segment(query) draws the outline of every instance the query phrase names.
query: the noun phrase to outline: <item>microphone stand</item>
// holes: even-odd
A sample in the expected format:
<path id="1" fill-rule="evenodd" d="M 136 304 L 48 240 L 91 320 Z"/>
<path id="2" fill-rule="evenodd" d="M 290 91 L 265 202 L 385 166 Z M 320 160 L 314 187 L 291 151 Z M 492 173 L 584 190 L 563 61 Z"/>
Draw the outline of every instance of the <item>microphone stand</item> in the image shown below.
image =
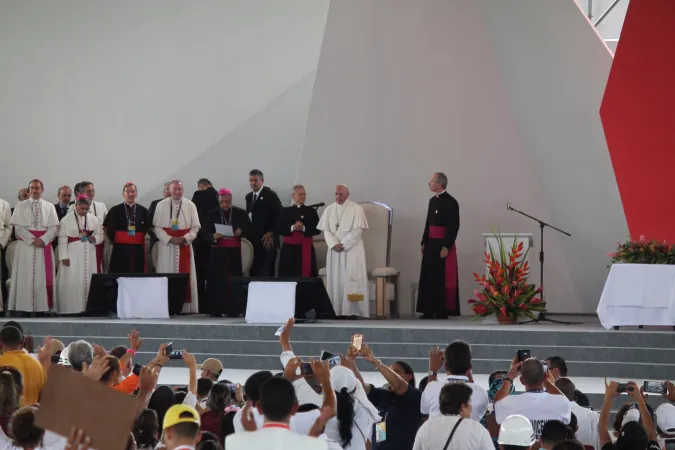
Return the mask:
<path id="1" fill-rule="evenodd" d="M 568 236 L 571 236 L 571 234 L 547 223 L 537 218 L 512 207 L 511 202 L 507 202 L 507 210 L 518 213 L 538 223 L 540 227 L 540 250 L 539 254 L 540 266 L 540 286 L 543 286 L 544 280 L 544 228 L 548 227 Z M 572 322 L 566 322 L 548 318 L 546 309 L 539 313 L 536 319 L 528 320 L 530 321 L 521 322 L 521 324 L 548 322 L 568 325 Z M 544 300 L 543 290 L 541 294 L 542 300 Z"/>

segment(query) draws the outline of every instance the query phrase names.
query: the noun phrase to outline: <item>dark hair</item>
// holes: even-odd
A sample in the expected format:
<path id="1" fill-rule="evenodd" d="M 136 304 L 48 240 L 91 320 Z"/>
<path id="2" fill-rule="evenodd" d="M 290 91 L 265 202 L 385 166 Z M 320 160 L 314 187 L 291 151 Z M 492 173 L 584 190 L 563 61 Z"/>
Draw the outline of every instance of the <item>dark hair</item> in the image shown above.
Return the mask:
<path id="1" fill-rule="evenodd" d="M 33 179 L 29 182 L 28 186 L 29 188 L 31 183 L 32 184 L 34 182 L 38 182 L 43 190 L 44 190 L 44 186 L 42 181 L 38 179 Z"/>
<path id="2" fill-rule="evenodd" d="M 261 371 L 253 374 L 248 378 L 244 385 L 244 392 L 248 400 L 254 403 L 254 404 L 260 400 L 260 394 L 259 392 L 261 387 L 268 379 L 273 378 L 272 372 L 266 371 Z"/>
<path id="3" fill-rule="evenodd" d="M 426 376 L 420 380 L 418 390 L 423 393 L 428 383 L 428 376 Z"/>
<path id="4" fill-rule="evenodd" d="M 163 424 L 164 417 L 168 409 L 175 404 L 175 395 L 171 387 L 164 385 L 158 387 L 153 393 L 148 404 L 148 408 L 156 411 L 158 418 L 158 423 L 161 431 Z"/>
<path id="5" fill-rule="evenodd" d="M 579 440 L 570 439 L 559 442 L 553 446 L 552 450 L 584 450 L 584 446 Z"/>
<path id="6" fill-rule="evenodd" d="M 400 360 L 398 360 L 394 362 L 394 364 L 398 364 L 406 375 L 411 376 L 411 378 L 408 382 L 409 386 L 414 387 L 416 386 L 416 382 L 413 368 L 407 362 Z"/>
<path id="7" fill-rule="evenodd" d="M 615 450 L 641 450 L 646 448 L 649 440 L 648 435 L 644 428 L 640 423 L 632 421 L 623 426 L 617 439 L 614 445 Z"/>
<path id="8" fill-rule="evenodd" d="M 218 416 L 224 415 L 226 407 L 230 405 L 231 401 L 231 393 L 228 385 L 217 383 L 210 390 L 207 401 L 207 405 L 208 409 L 214 412 Z"/>
<path id="9" fill-rule="evenodd" d="M 22 327 L 19 322 L 11 320 L 6 322 L 2 325 L 2 328 L 9 327 L 9 326 L 17 328 L 21 333 L 23 336 L 24 331 Z"/>
<path id="10" fill-rule="evenodd" d="M 572 380 L 565 377 L 561 377 L 554 382 L 555 386 L 567 397 L 569 401 L 576 401 L 576 387 Z"/>
<path id="11" fill-rule="evenodd" d="M 446 370 L 453 375 L 465 375 L 471 368 L 471 362 L 472 358 L 470 345 L 464 341 L 458 340 L 448 345 L 444 353 Z"/>
<path id="12" fill-rule="evenodd" d="M 299 405 L 297 412 L 300 413 L 308 412 L 321 409 L 320 408 L 320 407 L 314 404 L 310 403 L 304 403 L 306 404 Z"/>
<path id="13" fill-rule="evenodd" d="M 85 190 L 89 185 L 93 185 L 93 183 L 89 181 L 83 181 L 79 183 L 80 193 L 83 193 Z"/>
<path id="14" fill-rule="evenodd" d="M 207 397 L 214 383 L 211 379 L 204 377 L 197 379 L 197 396 L 201 398 Z"/>
<path id="15" fill-rule="evenodd" d="M 542 443 L 551 444 L 555 444 L 562 441 L 566 440 L 568 438 L 569 428 L 564 424 L 560 421 L 556 420 L 550 420 L 544 424 L 541 434 L 541 439 Z"/>
<path id="16" fill-rule="evenodd" d="M 265 179 L 264 178 L 263 172 L 258 169 L 254 169 L 249 172 L 249 176 L 257 176 L 261 178 L 261 179 Z"/>
<path id="17" fill-rule="evenodd" d="M 15 382 L 15 375 L 6 368 L 2 368 L 0 371 L 0 426 L 7 436 L 9 433 L 9 423 L 15 411 L 19 408 L 21 395 L 17 385 Z M 14 371 L 18 372 L 16 369 L 12 368 Z"/>
<path id="18" fill-rule="evenodd" d="M 578 421 L 577 416 L 573 413 L 571 413 L 570 423 L 567 425 L 568 431 L 567 439 L 575 439 L 576 437 L 576 433 L 578 430 Z"/>
<path id="19" fill-rule="evenodd" d="M 186 396 L 187 396 L 187 392 L 183 391 L 177 391 L 174 393 L 174 397 L 177 404 L 182 404 Z"/>
<path id="20" fill-rule="evenodd" d="M 501 448 L 504 450 L 529 450 L 530 448 L 530 446 L 526 446 L 508 445 L 501 445 Z"/>
<path id="21" fill-rule="evenodd" d="M 207 185 L 212 186 L 212 183 L 206 178 L 200 178 L 198 181 L 198 186 L 203 185 Z"/>
<path id="22" fill-rule="evenodd" d="M 203 442 L 209 441 L 218 442 L 218 437 L 215 433 L 208 431 L 202 431 L 201 440 L 200 438 L 200 443 Z"/>
<path id="23" fill-rule="evenodd" d="M 17 328 L 13 326 L 5 326 L 0 331 L 0 340 L 2 344 L 11 347 L 15 347 L 21 345 L 23 337 L 21 331 Z"/>
<path id="24" fill-rule="evenodd" d="M 566 362 L 562 357 L 558 356 L 553 356 L 546 359 L 549 370 L 554 369 L 558 369 L 559 373 L 561 377 L 567 377 L 568 369 Z"/>
<path id="25" fill-rule="evenodd" d="M 29 406 L 20 409 L 13 415 L 11 423 L 11 435 L 14 445 L 18 447 L 38 447 L 42 441 L 45 431 L 44 429 L 38 428 L 35 424 L 35 416 L 37 412 L 37 408 Z"/>
<path id="26" fill-rule="evenodd" d="M 81 182 L 80 184 L 79 182 L 74 185 L 73 190 L 76 196 L 79 192 L 80 194 Z"/>
<path id="27" fill-rule="evenodd" d="M 490 387 L 495 380 L 495 379 L 499 379 L 504 378 L 507 374 L 508 372 L 504 370 L 497 370 L 493 372 L 489 375 L 488 387 L 489 385 Z"/>
<path id="28" fill-rule="evenodd" d="M 210 440 L 203 441 L 202 439 L 196 446 L 196 450 L 223 450 L 223 448 L 218 442 Z"/>
<path id="29" fill-rule="evenodd" d="M 336 392 L 337 400 L 337 413 L 336 417 L 338 424 L 338 429 L 341 441 L 340 443 L 341 447 L 345 448 L 349 446 L 352 440 L 352 430 L 355 418 L 355 409 L 354 411 L 355 402 L 353 396 L 348 392 L 347 388 L 342 388 L 340 392 Z"/>
<path id="30" fill-rule="evenodd" d="M 133 186 L 136 190 L 138 189 L 135 183 L 129 182 L 128 182 L 123 185 L 123 192 L 122 190 L 123 194 L 127 187 Z"/>
<path id="31" fill-rule="evenodd" d="M 101 375 L 100 381 L 105 384 L 109 384 L 112 381 L 113 375 L 119 372 L 121 373 L 121 369 L 120 362 L 118 358 L 112 355 L 108 355 L 104 358 L 108 361 L 109 365 L 108 369 Z"/>
<path id="32" fill-rule="evenodd" d="M 462 406 L 466 405 L 470 402 L 473 390 L 470 386 L 462 382 L 447 383 L 441 389 L 439 398 L 440 412 L 444 415 L 456 415 L 460 413 Z"/>
<path id="33" fill-rule="evenodd" d="M 523 379 L 523 383 L 527 386 L 526 387 L 538 385 L 545 381 L 546 374 L 544 370 L 544 364 L 540 361 L 535 358 L 530 358 L 522 363 L 521 368 L 521 375 Z"/>
<path id="34" fill-rule="evenodd" d="M 158 439 L 159 433 L 159 425 L 157 413 L 151 409 L 144 409 L 138 417 L 134 425 L 133 432 L 138 448 L 144 447 L 155 448 L 159 441 Z"/>
<path id="35" fill-rule="evenodd" d="M 622 405 L 615 415 L 615 419 L 613 423 L 613 429 L 618 432 L 620 432 L 622 428 L 622 424 L 625 414 L 631 409 L 638 409 L 637 404 L 633 402 L 629 402 Z M 647 409 L 654 422 L 656 422 L 656 417 L 654 409 L 648 404 L 646 404 Z M 638 422 L 642 425 L 642 418 L 641 416 Z"/>
<path id="36" fill-rule="evenodd" d="M 23 394 L 23 376 L 20 371 L 16 368 L 12 366 L 0 366 L 0 373 L 7 373 L 13 377 L 13 380 L 19 396 L 20 398 Z"/>
<path id="37" fill-rule="evenodd" d="M 294 406 L 297 405 L 297 398 L 295 393 L 295 389 L 291 382 L 285 379 L 272 377 L 263 383 L 259 390 L 260 398 L 260 407 L 266 419 L 278 422 L 287 418 L 291 413 Z"/>
<path id="38" fill-rule="evenodd" d="M 127 347 L 122 345 L 115 347 L 109 351 L 109 354 L 116 357 L 116 358 L 121 359 L 127 352 Z"/>

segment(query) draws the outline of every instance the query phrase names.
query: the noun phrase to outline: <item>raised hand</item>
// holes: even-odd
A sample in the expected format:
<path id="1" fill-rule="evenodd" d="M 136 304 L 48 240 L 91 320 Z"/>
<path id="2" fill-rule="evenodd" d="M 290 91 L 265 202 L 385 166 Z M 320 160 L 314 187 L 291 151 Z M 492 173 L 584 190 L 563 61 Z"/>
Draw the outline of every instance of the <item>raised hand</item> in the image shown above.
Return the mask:
<path id="1" fill-rule="evenodd" d="M 143 341 L 140 338 L 139 332 L 136 330 L 132 330 L 128 335 L 129 340 L 130 344 L 130 348 L 135 351 L 137 351 L 140 347 Z"/>

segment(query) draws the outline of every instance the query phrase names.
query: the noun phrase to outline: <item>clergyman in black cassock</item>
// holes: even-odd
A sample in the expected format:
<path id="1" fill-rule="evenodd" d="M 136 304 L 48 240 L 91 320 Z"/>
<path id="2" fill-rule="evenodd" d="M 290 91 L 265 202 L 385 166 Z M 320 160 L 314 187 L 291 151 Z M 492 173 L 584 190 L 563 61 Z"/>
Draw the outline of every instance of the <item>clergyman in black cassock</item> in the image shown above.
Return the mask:
<path id="1" fill-rule="evenodd" d="M 230 277 L 243 276 L 241 246 L 241 238 L 249 236 L 251 232 L 251 224 L 245 210 L 232 205 L 232 196 L 230 191 L 222 188 L 219 192 L 219 207 L 208 212 L 200 230 L 203 238 L 211 241 L 209 273 L 206 287 L 208 300 L 205 305 L 200 305 L 201 311 L 213 316 L 225 314 L 229 316 L 236 316 L 243 313 L 230 299 L 232 290 L 229 281 Z M 230 225 L 236 237 L 224 237 L 216 232 L 216 224 Z"/>
<path id="2" fill-rule="evenodd" d="M 456 316 L 460 314 L 457 259 L 455 243 L 459 229 L 460 222 L 459 215 L 459 206 L 457 200 L 445 191 L 447 184 L 447 177 L 442 173 L 435 173 L 428 185 L 435 195 L 430 199 L 424 232 L 422 240 L 422 261 L 417 302 L 417 312 L 422 314 L 422 319 L 435 318 L 446 318 L 450 316 Z"/>
<path id="3" fill-rule="evenodd" d="M 126 183 L 123 189 L 124 202 L 113 207 L 108 212 L 103 225 L 106 233 L 112 245 L 112 253 L 110 262 L 109 273 L 146 273 L 146 259 L 145 238 L 151 225 L 148 216 L 148 210 L 135 202 L 137 194 L 136 186 L 131 183 Z"/>
<path id="4" fill-rule="evenodd" d="M 199 233 L 196 239 L 192 242 L 192 246 L 194 254 L 197 283 L 197 288 L 199 299 L 206 299 L 206 284 L 209 272 L 209 268 L 210 248 L 212 236 L 208 236 L 208 240 L 203 239 L 204 233 Z M 196 207 L 200 223 L 204 223 L 207 213 L 212 210 L 219 207 L 218 191 L 214 188 L 208 179 L 203 178 L 198 181 L 199 189 L 193 193 L 192 200 Z"/>
<path id="5" fill-rule="evenodd" d="M 278 277 L 317 277 L 316 253 L 313 244 L 313 236 L 322 233 L 316 228 L 319 220 L 318 214 L 314 208 L 305 205 L 306 192 L 303 186 L 298 185 L 293 188 L 292 198 L 296 204 L 290 207 L 283 208 L 277 221 L 276 233 L 284 237 L 283 244 L 280 252 L 278 272 Z"/>

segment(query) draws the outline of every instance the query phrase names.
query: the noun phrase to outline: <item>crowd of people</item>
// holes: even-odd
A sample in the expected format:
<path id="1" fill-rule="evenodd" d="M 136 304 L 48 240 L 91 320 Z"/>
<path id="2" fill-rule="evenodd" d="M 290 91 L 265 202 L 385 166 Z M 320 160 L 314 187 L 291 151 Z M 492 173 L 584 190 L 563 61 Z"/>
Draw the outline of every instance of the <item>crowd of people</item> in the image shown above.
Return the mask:
<path id="1" fill-rule="evenodd" d="M 233 193 L 227 188 L 216 190 L 208 179 L 201 179 L 191 200 L 186 197 L 183 183 L 177 179 L 164 184 L 164 198 L 153 201 L 148 208 L 136 203 L 139 188 L 133 182 L 122 185 L 123 202 L 110 208 L 95 199 L 96 191 L 93 182 L 83 181 L 73 187 L 61 186 L 57 191 L 58 202 L 53 204 L 43 198 L 45 186 L 39 179 L 30 180 L 28 187 L 19 191 L 19 201 L 13 209 L 5 200 L 0 200 L 0 251 L 5 250 L 12 238 L 17 241 L 11 264 L 11 273 L 5 273 L 3 280 L 10 278 L 6 307 L 19 316 L 29 313 L 71 315 L 85 313 L 93 274 L 107 272 L 115 274 L 146 273 L 149 265 L 147 245 L 156 246 L 157 260 L 154 269 L 157 273 L 187 273 L 190 277 L 184 300 L 183 313 L 236 316 L 244 313 L 231 298 L 230 278 L 243 276 L 241 251 L 242 239 L 247 239 L 254 248 L 250 275 L 254 277 L 317 277 L 317 266 L 313 238 L 322 233 L 328 248 L 326 260 L 326 288 L 337 317 L 370 317 L 369 287 L 363 234 L 369 227 L 363 207 L 350 199 L 350 190 L 345 184 L 336 186 L 334 203 L 328 205 L 320 217 L 317 212 L 318 205 L 305 205 L 306 191 L 302 185 L 292 186 L 292 206 L 284 208 L 275 191 L 264 185 L 264 174 L 255 168 L 249 174 L 250 191 L 245 197 L 245 209 L 233 205 Z M 447 178 L 443 173 L 434 173 L 428 184 L 432 194 L 422 237 L 422 262 L 418 308 L 424 319 L 443 318 L 459 314 L 459 308 L 455 241 L 459 228 L 459 208 L 456 200 L 446 192 Z M 106 248 L 111 248 L 110 261 L 107 265 Z"/>
<path id="2" fill-rule="evenodd" d="M 280 338 L 281 349 L 279 372 L 261 371 L 252 374 L 243 385 L 227 381 L 227 371 L 220 360 L 209 359 L 198 365 L 194 356 L 184 349 L 179 356 L 189 372 L 184 386 L 157 385 L 162 370 L 170 361 L 166 343 L 160 345 L 154 358 L 146 365 L 134 364 L 134 359 L 143 342 L 137 330 L 129 333 L 129 342 L 111 349 L 81 340 L 66 345 L 49 336 L 35 353 L 32 338 L 25 336 L 21 324 L 11 320 L 0 328 L 0 448 L 53 449 L 97 447 L 79 423 L 74 423 L 70 438 L 39 428 L 34 420 L 40 407 L 41 391 L 57 363 L 124 395 L 136 398 L 133 426 L 125 440 L 128 448 L 168 449 L 233 450 L 244 449 L 455 450 L 532 449 L 561 450 L 592 449 L 649 450 L 670 449 L 669 439 L 675 439 L 675 385 L 667 383 L 667 401 L 654 410 L 648 404 L 648 398 L 633 381 L 624 389 L 629 399 L 610 424 L 611 404 L 620 391 L 618 382 L 606 382 L 605 400 L 599 414 L 588 407 L 586 396 L 577 390 L 561 357 L 514 359 L 508 369 L 490 374 L 489 386 L 481 386 L 473 380 L 471 348 L 465 341 L 453 341 L 444 349 L 430 348 L 428 376 L 418 382 L 409 364 L 399 360 L 388 366 L 382 363 L 368 344 L 363 343 L 360 349 L 350 345 L 339 357 L 302 359 L 294 353 L 291 342 L 293 318 L 283 328 Z M 382 375 L 386 383 L 381 388 L 365 382 L 355 361 L 363 359 Z M 514 382 L 518 377 L 526 390 L 515 394 Z"/>

